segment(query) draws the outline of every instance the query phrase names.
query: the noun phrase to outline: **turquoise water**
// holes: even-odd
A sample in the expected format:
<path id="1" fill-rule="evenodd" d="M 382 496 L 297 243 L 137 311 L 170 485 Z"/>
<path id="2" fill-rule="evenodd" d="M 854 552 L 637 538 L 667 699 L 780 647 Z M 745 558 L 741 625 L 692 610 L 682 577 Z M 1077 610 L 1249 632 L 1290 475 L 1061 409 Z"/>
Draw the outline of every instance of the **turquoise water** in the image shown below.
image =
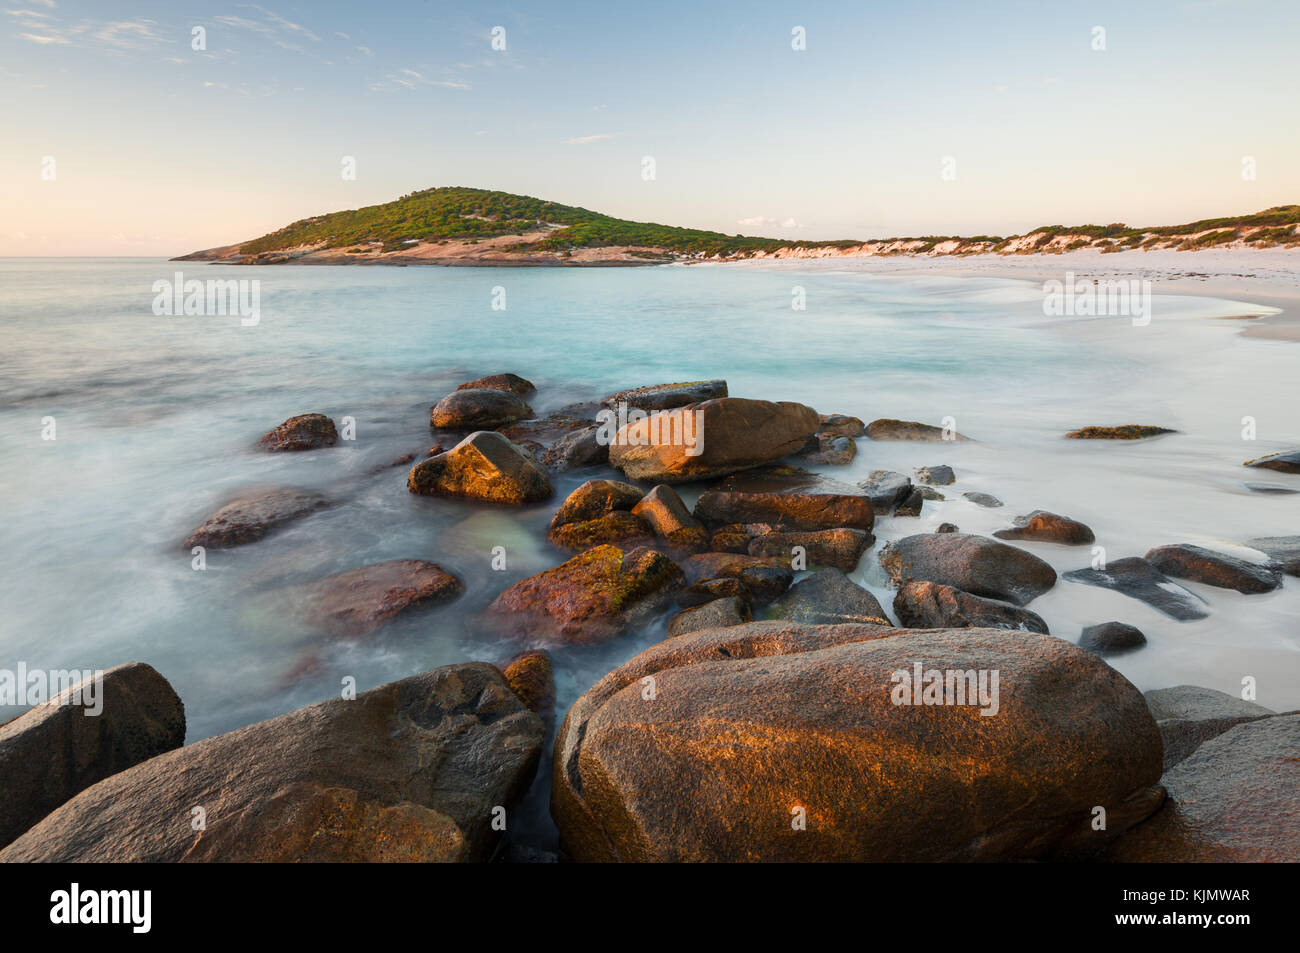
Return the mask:
<path id="1" fill-rule="evenodd" d="M 1245 492 L 1240 461 L 1296 443 L 1294 345 L 1238 338 L 1233 323 L 1208 319 L 1240 312 L 1231 302 L 1165 297 L 1147 334 L 1125 319 L 1048 323 L 1038 287 L 1012 280 L 870 276 L 824 269 L 693 267 L 558 269 L 279 266 L 237 269 L 149 260 L 9 260 L 0 260 L 0 483 L 6 510 L 0 526 L 0 667 L 105 668 L 134 658 L 166 674 L 186 703 L 191 741 L 336 695 L 347 674 L 363 688 L 449 662 L 507 659 L 519 646 L 468 632 L 463 622 L 511 582 L 561 561 L 542 536 L 558 500 L 586 475 L 560 477 L 556 501 L 521 511 L 414 497 L 405 490 L 406 467 L 376 469 L 429 446 L 428 407 L 465 379 L 511 370 L 536 382 L 538 413 L 634 385 L 725 377 L 733 395 L 807 402 L 821 412 L 955 422 L 980 444 L 934 447 L 862 442 L 857 461 L 834 475 L 855 481 L 871 470 L 951 463 L 966 488 L 992 492 L 1009 505 L 986 511 L 955 497 L 916 520 L 882 520 L 881 540 L 951 521 L 970 532 L 990 532 L 1033 508 L 1054 509 L 1090 523 L 1116 559 L 1168 541 L 1218 542 L 1300 531 L 1300 498 Z M 1233 691 L 1243 672 L 1261 676 L 1260 702 L 1280 709 L 1300 706 L 1296 587 L 1262 597 L 1200 589 L 1216 608 L 1211 620 L 1181 626 L 1111 592 L 1061 584 L 1033 605 L 1060 636 L 1075 639 L 1080 626 L 1116 617 L 1143 627 L 1152 645 L 1115 664 L 1144 689 L 1187 681 Z M 366 640 L 328 643 L 296 622 L 285 587 L 394 557 L 432 559 L 463 577 L 469 591 L 457 604 L 400 620 Z M 179 544 L 202 518 L 242 486 L 268 483 L 319 487 L 341 503 L 247 548 L 208 553 L 208 570 L 197 573 Z M 155 316 L 152 284 L 179 271 L 187 277 L 260 280 L 261 321 L 246 328 L 234 316 Z M 307 412 L 356 418 L 357 440 L 320 452 L 271 456 L 254 449 L 258 436 L 291 415 Z M 609 646 L 556 653 L 561 709 L 605 671 L 662 637 L 662 623 Z M 1080 446 L 1059 434 L 1086 424 L 1135 422 L 1176 426 L 1183 436 L 1136 446 Z M 1031 545 L 1061 571 L 1087 565 L 1088 553 Z M 889 603 L 870 555 L 856 575 Z M 1260 439 L 1243 443 L 1240 418 L 1257 417 Z M 508 548 L 507 572 L 488 568 L 496 545 Z M 790 307 L 795 286 L 805 289 L 807 310 Z M 40 439 L 46 416 L 56 420 L 56 440 Z M 491 309 L 497 287 L 505 288 L 506 310 Z"/>

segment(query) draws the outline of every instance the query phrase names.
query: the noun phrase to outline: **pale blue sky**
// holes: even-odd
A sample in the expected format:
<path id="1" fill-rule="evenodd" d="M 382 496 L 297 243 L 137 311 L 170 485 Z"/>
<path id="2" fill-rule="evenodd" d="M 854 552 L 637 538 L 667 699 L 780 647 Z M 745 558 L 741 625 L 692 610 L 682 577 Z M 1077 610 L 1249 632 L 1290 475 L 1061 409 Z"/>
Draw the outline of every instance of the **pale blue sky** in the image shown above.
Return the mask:
<path id="1" fill-rule="evenodd" d="M 1052 222 L 1154 224 L 1251 211 L 1300 200 L 1300 130 L 1294 96 L 1300 87 L 1300 4 L 1292 0 L 1168 0 L 1069 2 L 584 3 L 316 2 L 0 0 L 0 254 L 171 254 L 248 239 L 307 215 L 385 201 L 412 190 L 438 185 L 469 185 L 531 194 L 634 219 L 795 238 L 883 237 L 900 234 L 1009 233 Z M 340 176 L 343 156 L 356 157 L 356 181 Z M 793 27 L 806 28 L 806 51 L 791 49 Z M 657 179 L 641 179 L 643 156 L 655 157 Z M 494 26 L 505 27 L 506 51 L 490 48 Z M 191 49 L 194 26 L 206 29 L 206 51 Z M 956 180 L 941 177 L 945 156 L 955 160 Z M 1105 50 L 1093 50 L 1095 26 L 1105 28 Z M 54 158 L 55 179 L 41 179 L 46 156 Z M 1241 176 L 1248 155 L 1258 171 L 1253 182 Z"/>

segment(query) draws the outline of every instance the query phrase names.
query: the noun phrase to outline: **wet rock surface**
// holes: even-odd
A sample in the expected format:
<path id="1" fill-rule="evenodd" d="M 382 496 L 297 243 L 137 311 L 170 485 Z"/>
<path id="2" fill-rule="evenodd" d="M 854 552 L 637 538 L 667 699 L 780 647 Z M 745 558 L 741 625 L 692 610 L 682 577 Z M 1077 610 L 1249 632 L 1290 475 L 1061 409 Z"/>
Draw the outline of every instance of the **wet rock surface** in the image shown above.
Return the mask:
<path id="1" fill-rule="evenodd" d="M 788 562 L 793 560 L 796 549 L 802 550 L 807 567 L 827 566 L 850 572 L 856 568 L 863 554 L 875 541 L 871 533 L 858 529 L 838 528 L 825 530 L 797 532 L 769 532 L 753 537 L 748 544 L 748 554 L 784 559 Z"/>
<path id="2" fill-rule="evenodd" d="M 765 617 L 810 625 L 837 624 L 868 624 L 892 626 L 892 622 L 873 594 L 850 580 L 840 569 L 826 568 L 813 573 L 791 586 L 789 590 L 766 609 Z"/>
<path id="3" fill-rule="evenodd" d="M 1168 768 L 1184 760 L 1204 742 L 1221 734 L 1238 724 L 1272 716 L 1274 712 L 1258 704 L 1215 690 L 1196 686 L 1185 685 L 1150 691 L 1144 696 L 1161 732 L 1165 748 L 1164 767 Z"/>
<path id="4" fill-rule="evenodd" d="M 1055 585 L 1056 573 L 1049 564 L 1025 551 L 981 536 L 959 533 L 912 535 L 889 544 L 880 552 L 880 562 L 897 588 L 914 581 L 928 581 L 950 586 L 971 594 L 1023 606 Z"/>
<path id="5" fill-rule="evenodd" d="M 460 431 L 495 430 L 533 416 L 532 408 L 511 391 L 492 388 L 478 388 L 457 390 L 446 396 L 431 409 L 430 423 L 433 428 Z"/>
<path id="6" fill-rule="evenodd" d="M 328 416 L 317 413 L 310 413 L 289 418 L 260 439 L 259 444 L 261 449 L 271 452 L 292 452 L 316 449 L 334 446 L 339 438 L 334 422 Z"/>
<path id="7" fill-rule="evenodd" d="M 1293 450 L 1273 454 L 1247 461 L 1242 465 L 1248 467 L 1272 470 L 1285 473 L 1300 474 L 1300 450 Z"/>
<path id="8" fill-rule="evenodd" d="M 408 474 L 408 489 L 414 494 L 447 496 L 516 505 L 540 502 L 550 497 L 553 491 L 547 473 L 532 456 L 500 434 L 489 431 L 480 431 L 470 435 L 450 450 L 417 464 Z"/>
<path id="9" fill-rule="evenodd" d="M 281 487 L 248 488 L 242 495 L 222 506 L 193 531 L 183 544 L 184 548 L 202 546 L 208 549 L 222 549 L 254 542 L 261 539 L 276 528 L 302 518 L 331 505 L 330 501 L 322 494 L 309 490 Z"/>
<path id="10" fill-rule="evenodd" d="M 527 397 L 537 392 L 534 384 L 526 379 L 512 373 L 503 373 L 485 377 L 460 385 L 457 390 L 470 390 L 493 389 L 507 391 L 521 397 Z"/>
<path id="11" fill-rule="evenodd" d="M 645 386 L 619 391 L 604 398 L 602 404 L 612 408 L 624 403 L 627 407 L 650 412 L 672 409 L 728 396 L 727 384 L 724 379 L 696 381 Z"/>
<path id="12" fill-rule="evenodd" d="M 1143 602 L 1160 612 L 1178 621 L 1193 621 L 1209 616 L 1208 606 L 1200 597 L 1178 585 L 1141 558 L 1129 557 L 1108 563 L 1104 569 L 1090 568 L 1062 573 L 1062 579 L 1069 581 L 1113 590 Z"/>
<path id="13" fill-rule="evenodd" d="M 1095 542 L 1095 536 L 1090 527 L 1076 520 L 1043 510 L 1036 510 L 1027 515 L 1015 517 L 1012 527 L 996 531 L 992 534 L 999 539 L 1026 540 L 1059 543 L 1065 545 L 1087 545 Z"/>
<path id="14" fill-rule="evenodd" d="M 1245 594 L 1254 594 L 1272 591 L 1281 585 L 1280 574 L 1270 568 L 1191 544 L 1174 544 L 1155 548 L 1147 552 L 1144 558 L 1152 567 L 1168 576 L 1190 580 L 1215 587 L 1232 589 Z"/>
<path id="15" fill-rule="evenodd" d="M 668 624 L 667 633 L 669 637 L 675 637 L 695 631 L 741 624 L 752 621 L 752 614 L 748 601 L 743 598 L 733 596 L 719 598 L 694 607 L 684 609 L 671 618 Z"/>
<path id="16" fill-rule="evenodd" d="M 453 599 L 464 591 L 464 585 L 459 579 L 436 564 L 418 560 L 393 560 L 359 568 L 294 588 L 291 598 L 304 605 L 303 616 L 306 622 L 332 635 L 354 638 L 370 634 L 400 614 Z"/>
<path id="17" fill-rule="evenodd" d="M 894 419 L 876 419 L 866 426 L 866 436 L 873 440 L 910 441 L 921 442 L 963 442 L 970 439 L 961 434 L 938 427 L 914 421 L 906 421 Z"/>
<path id="18" fill-rule="evenodd" d="M 971 627 L 1020 630 L 1047 634 L 1049 630 L 1043 619 L 1035 613 L 1007 602 L 976 596 L 950 586 L 927 582 L 911 582 L 899 588 L 893 602 L 893 608 L 901 626 L 913 628 L 954 628 Z"/>
<path id="19" fill-rule="evenodd" d="M 1082 631 L 1078 643 L 1080 648 L 1105 656 L 1136 650 L 1146 644 L 1145 634 L 1135 627 L 1118 621 L 1113 621 L 1085 627 Z"/>
<path id="20" fill-rule="evenodd" d="M 1119 440 L 1130 440 L 1141 439 L 1175 433 L 1179 431 L 1152 425 L 1122 425 L 1118 426 L 1090 426 L 1069 432 L 1065 436 L 1070 439 Z"/>

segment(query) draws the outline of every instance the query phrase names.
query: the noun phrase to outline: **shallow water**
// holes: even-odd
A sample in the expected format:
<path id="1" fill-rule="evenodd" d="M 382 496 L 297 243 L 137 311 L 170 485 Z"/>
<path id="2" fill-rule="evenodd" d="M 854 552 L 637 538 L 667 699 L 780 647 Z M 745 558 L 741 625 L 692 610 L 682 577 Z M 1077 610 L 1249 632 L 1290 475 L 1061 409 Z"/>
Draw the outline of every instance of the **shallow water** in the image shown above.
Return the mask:
<path id="1" fill-rule="evenodd" d="M 186 703 L 189 742 L 336 695 L 347 674 L 363 689 L 440 664 L 508 658 L 519 646 L 467 633 L 463 621 L 510 583 L 562 560 L 543 538 L 557 501 L 590 473 L 562 476 L 551 503 L 519 510 L 414 497 L 405 490 L 406 467 L 376 469 L 430 445 L 427 407 L 459 383 L 484 374 L 513 370 L 538 384 L 537 412 L 640 384 L 724 376 L 733 395 L 806 402 L 820 411 L 940 422 L 946 415 L 979 443 L 931 445 L 862 442 L 853 465 L 827 471 L 853 483 L 874 469 L 951 464 L 960 482 L 919 519 L 880 520 L 877 543 L 948 522 L 984 534 L 1037 507 L 1063 513 L 1092 525 L 1111 560 L 1180 540 L 1223 546 L 1254 536 L 1300 533 L 1300 495 L 1261 495 L 1244 489 L 1245 480 L 1300 486 L 1300 477 L 1244 470 L 1241 461 L 1300 444 L 1298 344 L 1238 337 L 1240 322 L 1210 319 L 1260 310 L 1213 299 L 1158 297 L 1152 325 L 1136 329 L 1128 318 L 1045 320 L 1039 285 L 1005 279 L 862 275 L 821 267 L 562 269 L 303 267 L 226 268 L 148 260 L 0 260 L 0 436 L 4 519 L 0 523 L 0 667 L 97 669 L 139 658 L 166 674 Z M 1179 624 L 1120 594 L 1063 582 L 1031 605 L 1059 636 L 1075 640 L 1082 626 L 1115 618 L 1139 626 L 1151 644 L 1112 663 L 1142 689 L 1192 682 L 1236 693 L 1244 676 L 1257 678 L 1259 703 L 1282 711 L 1300 706 L 1300 582 L 1251 597 L 1190 584 L 1213 608 L 1205 621 Z M 466 581 L 468 594 L 451 605 L 402 619 L 363 641 L 326 642 L 294 621 L 285 586 L 395 557 L 436 560 Z M 342 503 L 248 547 L 208 553 L 208 570 L 196 573 L 179 543 L 208 513 L 243 486 L 269 483 L 319 487 Z M 234 317 L 155 317 L 151 284 L 178 271 L 187 277 L 261 280 L 261 322 L 246 328 Z M 356 418 L 358 439 L 321 452 L 272 455 L 255 450 L 257 437 L 287 417 L 306 411 Z M 556 652 L 560 714 L 597 677 L 662 637 L 663 623 L 604 647 Z M 1148 422 L 1179 429 L 1179 435 L 1129 445 L 1061 440 L 1075 426 Z M 1062 572 L 1089 564 L 1089 549 L 1024 543 Z M 890 605 L 872 550 L 854 575 Z M 960 498 L 964 490 L 989 491 L 1007 505 L 985 510 Z M 530 800 L 531 825 L 544 833 L 544 777 Z M 490 570 L 492 547 L 507 548 L 507 571 Z M 790 308 L 795 284 L 806 289 L 807 311 Z M 1245 416 L 1255 417 L 1258 440 L 1241 439 Z M 46 416 L 55 417 L 57 439 L 40 439 Z M 506 289 L 506 311 L 491 309 L 497 286 Z"/>

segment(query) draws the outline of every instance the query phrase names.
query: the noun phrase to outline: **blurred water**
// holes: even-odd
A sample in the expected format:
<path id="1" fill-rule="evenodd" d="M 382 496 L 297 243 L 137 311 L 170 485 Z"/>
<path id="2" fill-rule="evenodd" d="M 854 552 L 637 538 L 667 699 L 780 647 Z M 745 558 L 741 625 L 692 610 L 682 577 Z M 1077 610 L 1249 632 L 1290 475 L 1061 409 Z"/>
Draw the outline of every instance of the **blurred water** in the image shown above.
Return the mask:
<path id="1" fill-rule="evenodd" d="M 1212 299 L 1158 297 L 1152 325 L 1135 329 L 1127 318 L 1046 320 L 1038 285 L 1013 280 L 868 276 L 825 269 L 694 267 L 563 269 L 275 266 L 237 269 L 149 260 L 0 260 L 0 484 L 5 510 L 0 526 L 0 667 L 101 668 L 138 658 L 167 675 L 186 703 L 191 741 L 336 695 L 344 674 L 365 688 L 431 667 L 469 659 L 503 660 L 518 646 L 469 634 L 462 622 L 509 583 L 562 560 L 543 538 L 557 501 L 586 475 L 558 479 L 556 502 L 518 510 L 414 497 L 405 490 L 406 467 L 375 469 L 430 445 L 427 408 L 461 381 L 509 370 L 536 382 L 538 412 L 641 384 L 724 376 L 733 395 L 802 401 L 822 411 L 938 422 L 947 415 L 979 443 L 940 446 L 861 442 L 858 460 L 833 474 L 855 482 L 873 469 L 951 464 L 961 482 L 919 520 L 882 520 L 880 541 L 954 521 L 965 531 L 989 532 L 1038 507 L 1090 523 L 1112 560 L 1164 543 L 1238 541 L 1251 536 L 1300 533 L 1300 496 L 1250 494 L 1243 480 L 1300 485 L 1300 478 L 1242 470 L 1242 460 L 1299 443 L 1297 345 L 1236 336 L 1239 322 L 1208 320 L 1251 310 Z M 1245 674 L 1259 679 L 1259 702 L 1279 710 L 1300 707 L 1300 586 L 1292 579 L 1282 591 L 1255 597 L 1190 585 L 1214 606 L 1210 619 L 1180 625 L 1118 594 L 1063 582 L 1032 605 L 1057 634 L 1073 640 L 1084 625 L 1116 618 L 1142 627 L 1152 644 L 1113 663 L 1143 689 L 1192 681 L 1236 693 Z M 463 577 L 469 590 L 459 603 L 403 619 L 364 641 L 328 643 L 295 622 L 281 590 L 288 585 L 394 557 L 433 559 Z M 208 571 L 196 572 L 179 544 L 201 519 L 242 486 L 268 483 L 319 487 L 342 502 L 252 546 L 208 553 Z M 152 282 L 184 276 L 261 280 L 261 323 L 243 328 L 236 317 L 155 317 Z M 306 411 L 356 418 L 357 440 L 322 452 L 271 455 L 255 450 L 257 437 L 287 417 Z M 662 637 L 662 624 L 604 647 L 556 653 L 561 710 L 604 672 Z M 1060 439 L 1068 428 L 1154 422 L 1183 432 L 1158 441 L 1112 445 Z M 1026 544 L 1062 571 L 1088 565 L 1089 551 Z M 890 604 L 871 553 L 855 575 Z M 988 511 L 959 498 L 974 488 L 995 494 L 1008 506 Z M 495 545 L 508 547 L 508 572 L 488 569 Z M 1255 417 L 1259 440 L 1242 441 L 1244 416 Z M 793 286 L 805 288 L 807 310 L 791 309 Z M 57 440 L 40 439 L 46 416 L 56 418 Z M 490 307 L 497 286 L 506 289 L 506 311 Z M 308 659 L 316 673 L 295 678 Z"/>

